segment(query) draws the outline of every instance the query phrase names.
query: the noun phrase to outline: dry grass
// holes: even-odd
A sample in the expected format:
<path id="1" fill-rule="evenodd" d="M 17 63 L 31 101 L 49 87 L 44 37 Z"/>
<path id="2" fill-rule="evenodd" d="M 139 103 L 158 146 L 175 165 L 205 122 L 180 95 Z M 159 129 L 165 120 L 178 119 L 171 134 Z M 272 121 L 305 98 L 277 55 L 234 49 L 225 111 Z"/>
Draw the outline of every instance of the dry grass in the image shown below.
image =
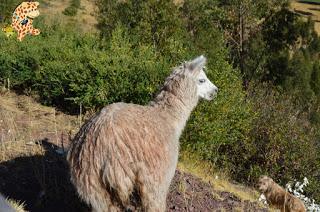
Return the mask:
<path id="1" fill-rule="evenodd" d="M 248 201 L 258 203 L 262 208 L 266 206 L 259 202 L 258 201 L 260 195 L 255 189 L 241 185 L 233 183 L 230 179 L 227 174 L 217 171 L 207 162 L 201 160 L 196 156 L 188 152 L 181 152 L 179 160 L 178 167 L 181 171 L 189 173 L 200 178 L 204 181 L 212 185 L 214 190 L 228 192 L 234 195 L 243 201 Z M 219 195 L 213 192 L 214 199 L 220 199 Z M 271 208 L 267 208 L 271 212 L 278 212 L 279 210 Z M 243 211 L 243 209 L 239 207 L 239 211 Z"/>
<path id="2" fill-rule="evenodd" d="M 97 9 L 96 6 L 92 0 L 81 0 L 81 6 L 76 18 L 78 20 L 83 20 L 81 21 L 85 24 L 84 31 L 87 32 L 96 32 L 97 30 L 96 26 L 98 23 L 95 16 L 96 14 Z"/>
<path id="3" fill-rule="evenodd" d="M 312 20 L 316 21 L 315 22 L 315 30 L 320 36 L 320 5 L 315 4 L 301 3 L 297 1 L 292 1 L 291 4 L 291 6 L 294 10 L 295 11 L 301 14 L 301 11 L 305 13 L 309 13 L 312 15 L 302 15 L 306 18 L 309 16 L 311 16 Z"/>
<path id="4" fill-rule="evenodd" d="M 18 200 L 22 200 L 29 204 L 25 207 L 29 210 L 45 211 L 44 209 L 59 207 L 64 208 L 75 208 L 76 211 L 82 211 L 82 206 L 77 197 L 69 181 L 67 165 L 61 153 L 63 149 L 62 146 L 67 147 L 69 144 L 69 137 L 72 137 L 77 131 L 79 127 L 79 120 L 77 116 L 72 116 L 64 114 L 52 108 L 41 105 L 31 98 L 26 96 L 20 96 L 16 94 L 8 92 L 0 92 L 0 176 L 1 192 L 5 195 L 15 200 L 11 203 L 15 207 L 22 206 Z M 62 205 L 55 205 L 58 201 Z"/>
<path id="5" fill-rule="evenodd" d="M 48 25 L 52 24 L 54 22 L 58 19 L 62 23 L 66 25 L 71 24 L 75 26 L 82 32 L 87 33 L 96 33 L 97 31 L 96 25 L 98 23 L 95 16 L 97 8 L 96 7 L 93 0 L 81 0 L 81 5 L 76 16 L 75 17 L 63 15 L 63 11 L 70 5 L 70 0 L 43 0 L 39 7 L 40 13 L 41 16 L 45 16 L 45 20 Z"/>
<path id="6" fill-rule="evenodd" d="M 230 180 L 226 174 L 215 171 L 211 165 L 207 162 L 199 160 L 196 156 L 186 152 L 182 152 L 180 155 L 180 159 L 178 164 L 178 168 L 182 171 L 190 173 L 198 177 L 211 184 L 215 190 L 220 191 L 224 191 L 229 192 L 240 198 L 242 200 L 248 200 L 252 202 L 257 202 L 259 196 L 258 192 L 253 189 L 240 185 L 235 184 L 230 182 Z"/>
<path id="7" fill-rule="evenodd" d="M 15 212 L 26 212 L 25 208 L 25 204 L 23 202 L 17 201 L 11 199 L 7 199 L 7 200 L 12 207 L 17 211 Z"/>
<path id="8" fill-rule="evenodd" d="M 35 102 L 32 98 L 25 96 L 20 96 L 16 94 L 8 92 L 0 93 L 0 163 L 4 163 L 10 161 L 15 160 L 15 158 L 38 156 L 44 156 L 46 152 L 44 148 L 38 141 L 46 140 L 62 150 L 69 144 L 69 137 L 76 133 L 78 126 L 78 121 L 77 117 L 63 114 L 57 111 L 53 108 L 47 107 Z"/>

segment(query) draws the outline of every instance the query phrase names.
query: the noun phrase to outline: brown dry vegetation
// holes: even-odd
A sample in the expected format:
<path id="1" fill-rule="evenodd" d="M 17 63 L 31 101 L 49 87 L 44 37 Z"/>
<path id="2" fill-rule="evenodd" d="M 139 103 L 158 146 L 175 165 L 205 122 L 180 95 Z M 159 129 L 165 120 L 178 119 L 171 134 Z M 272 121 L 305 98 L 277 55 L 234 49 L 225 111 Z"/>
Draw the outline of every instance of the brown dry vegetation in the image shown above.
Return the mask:
<path id="1" fill-rule="evenodd" d="M 291 3 L 291 7 L 292 7 L 294 11 L 300 14 L 306 18 L 311 17 L 311 19 L 315 21 L 315 30 L 320 36 L 320 5 L 316 4 L 300 3 L 302 2 L 296 1 L 292 1 Z"/>
<path id="2" fill-rule="evenodd" d="M 65 8 L 69 6 L 70 2 L 69 0 L 43 0 L 39 7 L 41 17 L 44 16 L 48 24 L 55 20 L 59 17 L 63 23 L 68 24 L 78 25 L 78 29 L 84 32 L 92 33 L 97 31 L 96 25 L 98 23 L 95 16 L 96 9 L 97 9 L 95 5 L 93 0 L 81 0 L 81 5 L 76 16 L 67 16 L 62 14 Z"/>
<path id="3" fill-rule="evenodd" d="M 73 136 L 78 129 L 80 124 L 79 117 L 67 115 L 57 111 L 53 108 L 40 105 L 32 98 L 7 92 L 3 92 L 0 97 L 0 191 L 10 198 L 24 202 L 28 211 L 89 211 L 88 207 L 79 200 L 73 187 L 70 183 L 68 169 L 64 154 L 60 154 L 62 145 L 67 148 L 69 141 L 69 136 Z M 258 193 L 252 189 L 247 188 L 243 186 L 230 183 L 224 175 L 218 174 L 217 178 L 212 175 L 213 170 L 207 163 L 199 162 L 197 158 L 191 156 L 187 153 L 182 153 L 178 167 L 182 171 L 177 171 L 171 186 L 167 202 L 167 211 L 268 211 L 261 204 L 257 203 Z"/>

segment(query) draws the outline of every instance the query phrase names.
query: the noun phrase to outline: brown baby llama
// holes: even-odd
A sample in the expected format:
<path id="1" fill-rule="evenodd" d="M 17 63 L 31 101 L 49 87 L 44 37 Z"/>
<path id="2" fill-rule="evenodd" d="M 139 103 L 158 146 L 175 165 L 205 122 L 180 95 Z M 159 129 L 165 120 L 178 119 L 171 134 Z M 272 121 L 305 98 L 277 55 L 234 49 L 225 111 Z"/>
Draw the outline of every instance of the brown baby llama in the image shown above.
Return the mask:
<path id="1" fill-rule="evenodd" d="M 177 165 L 179 146 L 179 138 L 193 109 L 197 104 L 200 97 L 211 101 L 218 91 L 217 87 L 210 82 L 203 70 L 206 60 L 205 56 L 200 56 L 175 68 L 172 74 L 167 78 L 163 87 L 157 97 L 148 106 L 122 103 L 116 103 L 106 106 L 86 123 L 82 127 L 75 137 L 69 151 L 67 159 L 71 170 L 71 179 L 82 199 L 92 206 L 92 210 L 100 212 L 134 210 L 156 212 L 165 212 L 167 193 Z"/>
<path id="2" fill-rule="evenodd" d="M 260 176 L 258 184 L 259 188 L 258 188 L 265 196 L 268 204 L 278 209 L 282 212 L 306 212 L 306 209 L 302 201 L 298 198 L 290 193 L 273 181 L 270 177 L 266 176 Z"/>

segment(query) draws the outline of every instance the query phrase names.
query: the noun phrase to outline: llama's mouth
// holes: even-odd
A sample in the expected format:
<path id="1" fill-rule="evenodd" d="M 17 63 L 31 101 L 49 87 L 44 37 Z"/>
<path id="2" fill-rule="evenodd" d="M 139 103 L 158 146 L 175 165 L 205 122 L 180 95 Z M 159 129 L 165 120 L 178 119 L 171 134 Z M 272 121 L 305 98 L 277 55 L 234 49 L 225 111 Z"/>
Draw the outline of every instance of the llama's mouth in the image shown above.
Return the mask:
<path id="1" fill-rule="evenodd" d="M 260 192 L 264 192 L 266 190 L 263 186 L 259 185 L 258 184 L 258 189 Z"/>
<path id="2" fill-rule="evenodd" d="M 216 91 L 215 93 L 212 93 L 208 95 L 207 100 L 209 100 L 209 101 L 214 99 L 217 95 Z"/>

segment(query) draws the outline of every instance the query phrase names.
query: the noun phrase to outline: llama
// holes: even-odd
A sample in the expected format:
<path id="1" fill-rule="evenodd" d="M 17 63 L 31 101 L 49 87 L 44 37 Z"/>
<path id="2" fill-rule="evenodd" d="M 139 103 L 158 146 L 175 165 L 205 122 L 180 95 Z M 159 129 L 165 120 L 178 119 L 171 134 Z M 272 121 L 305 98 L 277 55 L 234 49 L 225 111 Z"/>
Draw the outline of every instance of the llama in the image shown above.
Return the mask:
<path id="1" fill-rule="evenodd" d="M 172 74 L 167 78 L 163 87 L 156 98 L 146 106 L 122 103 L 115 103 L 105 107 L 81 127 L 70 147 L 67 158 L 71 172 L 71 181 L 75 186 L 80 197 L 87 203 L 91 205 L 93 212 L 136 210 L 155 212 L 163 212 L 166 208 L 166 198 L 171 181 L 174 175 L 178 159 L 179 145 L 179 138 L 192 111 L 200 98 L 212 100 L 219 89 L 210 82 L 203 70 L 207 60 L 204 56 L 200 56 L 175 68 Z"/>
<path id="2" fill-rule="evenodd" d="M 306 209 L 303 203 L 300 199 L 295 196 L 291 194 L 283 188 L 273 181 L 270 177 L 266 176 L 261 176 L 259 179 L 258 185 L 258 189 L 265 195 L 267 202 L 267 203 L 276 208 L 280 209 L 281 212 L 304 212 L 307 210 Z"/>

